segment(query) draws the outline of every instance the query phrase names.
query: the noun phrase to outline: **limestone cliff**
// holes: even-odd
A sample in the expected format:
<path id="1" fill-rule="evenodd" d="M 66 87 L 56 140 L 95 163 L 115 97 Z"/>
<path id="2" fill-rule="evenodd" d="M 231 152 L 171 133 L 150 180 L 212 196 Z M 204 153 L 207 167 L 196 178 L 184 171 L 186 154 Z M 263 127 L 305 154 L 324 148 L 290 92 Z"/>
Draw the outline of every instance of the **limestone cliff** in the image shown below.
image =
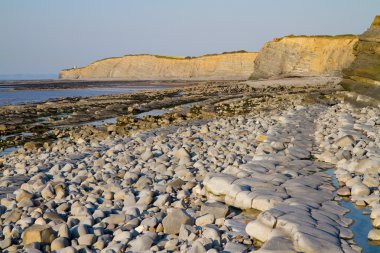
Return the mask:
<path id="1" fill-rule="evenodd" d="M 97 61 L 85 67 L 76 69 L 62 70 L 59 75 L 61 79 L 110 79 L 133 80 L 246 80 L 251 75 L 257 53 L 239 52 L 232 52 L 215 55 L 209 55 L 192 58 L 171 57 L 151 55 L 132 55 L 116 58 L 111 58 Z"/>
<path id="2" fill-rule="evenodd" d="M 340 35 L 338 36 L 288 36 L 266 43 L 259 53 L 255 61 L 253 73 L 249 79 L 257 79 L 275 77 L 304 76 L 340 76 L 343 68 L 348 67 L 354 59 L 353 51 L 353 47 L 357 41 L 357 36 L 351 35 Z"/>
<path id="3" fill-rule="evenodd" d="M 380 16 L 376 16 L 370 28 L 360 36 L 354 52 L 356 58 L 350 67 L 344 70 L 343 71 L 343 80 L 341 84 L 345 89 L 380 100 Z"/>

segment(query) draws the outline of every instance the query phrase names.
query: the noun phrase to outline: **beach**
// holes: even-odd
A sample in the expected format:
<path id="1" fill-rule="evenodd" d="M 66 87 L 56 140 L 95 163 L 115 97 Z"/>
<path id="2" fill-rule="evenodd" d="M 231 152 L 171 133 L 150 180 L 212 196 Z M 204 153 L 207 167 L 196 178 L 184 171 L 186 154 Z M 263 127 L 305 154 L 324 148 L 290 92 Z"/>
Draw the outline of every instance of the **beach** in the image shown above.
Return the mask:
<path id="1" fill-rule="evenodd" d="M 78 98 L 69 98 L 31 104 L 3 106 L 0 110 L 6 116 L 1 124 L 6 126 L 2 133 L 9 135 L 25 132 L 27 125 L 37 124 L 41 134 L 23 137 L 22 142 L 3 145 L 14 149 L 12 153 L 1 156 L 1 217 L 4 238 L 0 242 L 0 247 L 8 252 L 20 251 L 37 252 L 32 250 L 63 252 L 183 252 L 358 252 L 377 252 L 378 248 L 365 239 L 379 240 L 378 230 L 371 228 L 380 218 L 378 174 L 370 172 L 379 164 L 379 109 L 354 107 L 343 100 L 345 92 L 337 84 L 338 78 L 297 78 L 261 82 L 247 81 L 191 82 L 191 86 L 167 88 L 140 92 Z M 40 117 L 46 117 L 44 123 L 38 123 Z M 354 213 L 355 221 L 347 216 Z M 361 221 L 362 227 L 352 226 Z"/>

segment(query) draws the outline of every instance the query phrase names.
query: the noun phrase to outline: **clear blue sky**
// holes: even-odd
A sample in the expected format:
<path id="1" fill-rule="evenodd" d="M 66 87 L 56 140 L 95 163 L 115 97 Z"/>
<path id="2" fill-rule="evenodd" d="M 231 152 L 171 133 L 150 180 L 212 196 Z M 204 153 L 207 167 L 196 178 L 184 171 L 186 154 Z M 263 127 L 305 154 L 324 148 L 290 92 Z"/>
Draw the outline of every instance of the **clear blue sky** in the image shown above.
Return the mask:
<path id="1" fill-rule="evenodd" d="M 154 54 L 191 56 L 237 50 L 258 51 L 265 42 L 274 38 L 290 34 L 359 34 L 368 28 L 374 16 L 380 13 L 380 0 L 228 0 L 193 0 L 189 1 L 171 0 L 67 0 L 63 1 L 41 0 L 0 0 L 0 74 L 53 74 L 64 68 L 86 65 L 97 59 L 128 54 L 150 53 Z"/>

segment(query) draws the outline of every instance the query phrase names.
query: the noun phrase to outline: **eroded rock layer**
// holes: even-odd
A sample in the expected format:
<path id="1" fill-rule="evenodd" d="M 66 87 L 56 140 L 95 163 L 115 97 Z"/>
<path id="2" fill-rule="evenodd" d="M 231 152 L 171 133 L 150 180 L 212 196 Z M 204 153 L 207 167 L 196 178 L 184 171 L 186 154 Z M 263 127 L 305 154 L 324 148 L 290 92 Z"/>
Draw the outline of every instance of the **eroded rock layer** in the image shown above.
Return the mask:
<path id="1" fill-rule="evenodd" d="M 193 58 L 170 57 L 151 55 L 130 55 L 122 57 L 106 59 L 94 62 L 86 67 L 66 70 L 62 70 L 59 75 L 61 79 L 111 79 L 134 80 L 247 80 L 251 73 L 257 53 L 238 52 L 227 53 L 216 55 L 209 55 Z"/>
<path id="2" fill-rule="evenodd" d="M 342 69 L 348 67 L 354 59 L 353 48 L 358 39 L 353 35 L 340 35 L 338 36 L 289 36 L 274 40 L 265 44 L 259 53 L 255 61 L 253 73 L 249 79 L 255 79 L 277 77 L 281 76 L 285 77 L 294 76 L 317 76 L 321 75 L 328 76 L 340 76 Z"/>
<path id="3" fill-rule="evenodd" d="M 376 16 L 370 28 L 360 36 L 354 52 L 357 57 L 350 67 L 343 71 L 344 77 L 342 85 L 345 89 L 380 100 L 380 16 Z"/>

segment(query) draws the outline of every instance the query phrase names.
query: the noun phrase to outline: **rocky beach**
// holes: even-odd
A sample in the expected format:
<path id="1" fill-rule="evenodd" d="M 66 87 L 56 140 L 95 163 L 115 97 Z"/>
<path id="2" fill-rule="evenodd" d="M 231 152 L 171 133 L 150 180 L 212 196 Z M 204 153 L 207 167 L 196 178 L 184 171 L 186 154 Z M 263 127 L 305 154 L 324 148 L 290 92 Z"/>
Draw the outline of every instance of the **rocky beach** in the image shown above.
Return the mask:
<path id="1" fill-rule="evenodd" d="M 55 129 L 56 135 L 49 141 L 29 141 L 12 153 L 1 158 L 1 218 L 2 230 L 0 244 L 2 252 L 258 252 L 358 252 L 376 252 L 379 248 L 370 243 L 359 244 L 355 240 L 355 233 L 365 233 L 372 242 L 379 240 L 380 203 L 378 169 L 380 161 L 379 142 L 379 108 L 357 108 L 344 101 L 345 93 L 338 84 L 340 78 L 324 78 L 320 77 L 261 81 L 209 82 L 192 83 L 194 86 L 170 88 L 149 92 L 53 101 L 45 103 L 3 107 L 9 122 L 15 115 L 57 113 L 62 107 L 81 112 L 88 107 L 100 112 L 98 120 L 116 116 L 115 122 L 95 125 L 79 124 L 95 120 L 72 112 L 65 123 L 69 128 Z M 351 211 L 340 204 L 344 197 L 359 207 L 367 207 L 373 226 L 370 231 L 352 231 L 351 226 L 355 221 L 346 216 Z M 154 115 L 138 117 L 139 113 L 172 107 Z M 111 100 L 117 109 L 110 108 Z M 334 186 L 336 178 L 340 184 Z"/>

